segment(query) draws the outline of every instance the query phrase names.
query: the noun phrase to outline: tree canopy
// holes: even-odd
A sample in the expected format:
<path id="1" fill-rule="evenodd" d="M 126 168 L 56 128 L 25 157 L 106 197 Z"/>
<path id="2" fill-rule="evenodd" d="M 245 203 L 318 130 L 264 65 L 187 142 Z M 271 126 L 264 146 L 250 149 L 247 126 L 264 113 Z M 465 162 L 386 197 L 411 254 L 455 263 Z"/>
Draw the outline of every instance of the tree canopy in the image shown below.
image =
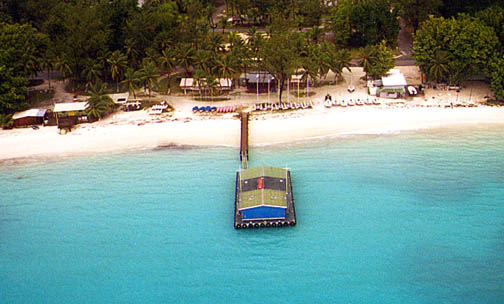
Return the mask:
<path id="1" fill-rule="evenodd" d="M 356 2 L 351 0 L 342 0 L 335 6 L 330 15 L 331 29 L 335 37 L 336 42 L 341 46 L 351 46 L 360 47 L 379 43 L 383 40 L 392 45 L 396 43 L 398 33 L 400 28 L 398 18 L 397 20 L 398 13 L 391 1 L 385 0 L 365 0 Z"/>
<path id="2" fill-rule="evenodd" d="M 37 32 L 34 28 L 27 24 L 22 25 L 14 24 L 0 23 L 0 114 L 4 114 L 13 113 L 23 109 L 27 105 L 26 101 L 28 80 L 29 76 L 39 71 L 42 63 L 43 52 L 47 47 L 48 40 L 46 36 Z"/>
<path id="3" fill-rule="evenodd" d="M 455 84 L 465 81 L 474 74 L 480 73 L 486 70 L 487 63 L 493 57 L 499 42 L 494 29 L 484 24 L 481 20 L 462 14 L 455 19 L 446 19 L 442 17 L 431 17 L 425 22 L 420 30 L 416 33 L 413 46 L 415 59 L 417 64 L 430 80 L 444 81 Z"/>

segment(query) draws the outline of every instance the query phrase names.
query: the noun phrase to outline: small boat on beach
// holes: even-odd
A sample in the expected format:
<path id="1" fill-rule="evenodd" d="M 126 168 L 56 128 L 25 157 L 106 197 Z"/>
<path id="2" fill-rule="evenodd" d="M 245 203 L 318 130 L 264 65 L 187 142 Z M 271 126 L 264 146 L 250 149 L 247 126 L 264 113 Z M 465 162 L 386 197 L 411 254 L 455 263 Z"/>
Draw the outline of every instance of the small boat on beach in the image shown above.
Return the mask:
<path id="1" fill-rule="evenodd" d="M 355 106 L 355 102 L 351 99 L 350 99 L 347 104 L 349 106 Z"/>

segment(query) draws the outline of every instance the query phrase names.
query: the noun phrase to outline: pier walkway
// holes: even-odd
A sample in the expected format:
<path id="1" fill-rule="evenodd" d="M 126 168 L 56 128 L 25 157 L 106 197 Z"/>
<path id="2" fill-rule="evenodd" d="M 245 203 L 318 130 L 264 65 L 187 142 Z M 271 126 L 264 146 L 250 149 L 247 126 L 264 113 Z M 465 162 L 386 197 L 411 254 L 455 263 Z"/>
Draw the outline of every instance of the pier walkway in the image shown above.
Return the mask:
<path id="1" fill-rule="evenodd" d="M 240 154 L 240 159 L 242 162 L 242 167 L 243 169 L 247 169 L 248 165 L 248 131 L 249 113 L 247 112 L 242 112 L 241 115 L 241 133 Z"/>

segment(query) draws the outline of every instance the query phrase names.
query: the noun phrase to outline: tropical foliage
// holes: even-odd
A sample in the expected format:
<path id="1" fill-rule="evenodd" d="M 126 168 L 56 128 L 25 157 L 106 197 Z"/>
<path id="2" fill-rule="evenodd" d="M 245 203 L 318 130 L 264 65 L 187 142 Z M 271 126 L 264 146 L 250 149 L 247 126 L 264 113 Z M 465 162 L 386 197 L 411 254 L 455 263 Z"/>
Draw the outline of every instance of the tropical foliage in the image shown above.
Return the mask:
<path id="1" fill-rule="evenodd" d="M 208 90 L 215 94 L 213 78 L 238 78 L 240 74 L 251 70 L 266 69 L 280 81 L 280 96 L 291 73 L 301 73 L 305 79 L 323 79 L 332 71 L 338 79 L 345 69 L 351 70 L 350 48 L 362 48 L 361 64 L 368 75 L 376 77 L 392 65 L 389 46 L 395 46 L 399 29 L 398 15 L 415 31 L 415 61 L 430 80 L 454 83 L 464 81 L 471 73 L 484 73 L 492 83 L 492 88 L 500 97 L 500 67 L 504 37 L 504 11 L 501 7 L 503 1 L 435 0 L 270 0 L 253 1 L 235 0 L 146 0 L 140 7 L 137 0 L 106 1 L 102 0 L 71 1 L 49 0 L 10 0 L 0 2 L 0 113 L 12 113 L 26 107 L 27 78 L 39 72 L 58 71 L 63 79 L 74 85 L 72 89 L 84 88 L 88 90 L 99 82 L 112 82 L 115 90 L 127 90 L 135 96 L 137 90 L 142 87 L 151 96 L 161 73 L 172 74 L 179 71 L 196 78 L 207 79 Z M 236 32 L 225 33 L 225 29 L 238 27 L 248 27 L 248 39 L 244 39 Z M 214 18 L 218 5 L 226 5 L 226 13 Z M 475 15 L 456 15 L 460 12 L 471 12 Z"/>
<path id="2" fill-rule="evenodd" d="M 361 1 L 343 0 L 336 5 L 329 16 L 331 28 L 337 44 L 344 47 L 350 46 L 359 47 L 376 44 L 384 40 L 389 44 L 395 44 L 400 27 L 397 17 L 398 13 L 391 1 L 385 0 L 365 0 Z"/>
<path id="3" fill-rule="evenodd" d="M 87 100 L 88 106 L 86 110 L 86 114 L 93 119 L 101 119 L 104 115 L 110 111 L 113 104 L 113 102 L 110 96 L 106 95 L 107 85 L 99 80 L 95 83 L 90 85 L 90 89 L 88 93 L 90 94 L 90 98 Z"/>
<path id="4" fill-rule="evenodd" d="M 413 46 L 415 59 L 417 64 L 426 75 L 427 79 L 439 82 L 447 82 L 451 84 L 458 84 L 463 82 L 474 74 L 481 73 L 487 70 L 488 62 L 493 58 L 499 44 L 499 40 L 493 28 L 486 25 L 479 19 L 462 14 L 455 19 L 446 19 L 442 17 L 430 17 L 416 33 Z"/>

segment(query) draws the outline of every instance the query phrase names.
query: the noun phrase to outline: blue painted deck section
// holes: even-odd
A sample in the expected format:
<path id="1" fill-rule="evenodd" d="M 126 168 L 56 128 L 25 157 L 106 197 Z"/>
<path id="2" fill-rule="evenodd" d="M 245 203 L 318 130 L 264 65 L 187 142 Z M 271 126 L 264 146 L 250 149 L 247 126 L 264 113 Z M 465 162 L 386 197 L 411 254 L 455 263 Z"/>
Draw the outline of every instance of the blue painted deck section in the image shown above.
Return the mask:
<path id="1" fill-rule="evenodd" d="M 242 210 L 243 219 L 245 220 L 262 219 L 272 219 L 285 218 L 285 208 L 278 207 L 264 206 L 261 206 L 252 208 Z"/>

